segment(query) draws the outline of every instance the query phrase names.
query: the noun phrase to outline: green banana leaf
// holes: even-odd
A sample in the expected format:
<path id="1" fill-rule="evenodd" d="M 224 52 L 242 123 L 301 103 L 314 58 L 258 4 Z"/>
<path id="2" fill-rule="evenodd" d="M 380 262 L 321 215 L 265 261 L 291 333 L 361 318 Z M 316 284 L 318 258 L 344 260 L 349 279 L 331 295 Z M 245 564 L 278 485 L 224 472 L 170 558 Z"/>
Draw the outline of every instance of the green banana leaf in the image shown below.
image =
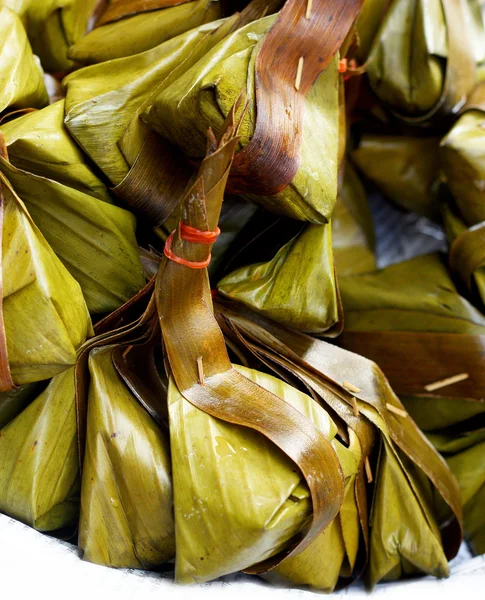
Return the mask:
<path id="1" fill-rule="evenodd" d="M 79 40 L 69 51 L 69 56 L 72 60 L 86 65 L 99 63 L 140 53 L 151 49 L 163 43 L 192 29 L 218 19 L 222 16 L 221 4 L 220 0 L 195 0 L 190 2 L 159 10 L 154 10 L 133 15 L 98 27 Z"/>
<path id="2" fill-rule="evenodd" d="M 443 551 L 439 527 L 433 515 L 432 487 L 428 479 L 408 460 L 402 455 L 391 452 L 387 441 L 384 442 L 377 478 L 371 518 L 371 544 L 368 580 L 371 586 L 382 580 L 395 580 L 407 575 L 423 572 L 439 577 L 447 577 L 449 573 L 448 562 Z"/>
<path id="3" fill-rule="evenodd" d="M 63 82 L 67 91 L 65 124 L 71 135 L 114 185 L 119 184 L 127 174 L 143 144 L 148 128 L 139 129 L 137 112 L 158 88 L 165 86 L 191 66 L 225 35 L 230 24 L 229 19 L 201 26 L 140 54 L 86 67 L 66 77 Z M 132 121 L 134 130 L 142 139 L 129 139 L 130 159 L 120 148 L 118 144 Z"/>
<path id="4" fill-rule="evenodd" d="M 359 41 L 357 51 L 357 56 L 362 63 L 366 61 L 376 35 L 380 27 L 389 6 L 389 0 L 365 0 L 358 18 L 356 25 Z"/>
<path id="5" fill-rule="evenodd" d="M 176 535 L 176 579 L 183 583 L 207 581 L 226 574 L 245 569 L 278 553 L 308 522 L 312 513 L 312 505 L 308 489 L 294 463 L 261 434 L 248 428 L 242 428 L 212 417 L 185 400 L 171 380 L 168 395 L 173 476 Z M 336 433 L 335 425 L 326 412 L 308 396 L 275 377 L 243 367 L 234 366 L 244 376 L 288 402 L 311 420 L 331 441 Z"/>
<path id="6" fill-rule="evenodd" d="M 168 86 L 164 86 L 142 116 L 156 131 L 176 145 L 191 159 L 200 159 L 205 155 L 206 135 L 209 126 L 217 133 L 243 89 L 247 91 L 248 109 L 240 128 L 240 147 L 246 146 L 253 136 L 255 123 L 255 89 L 254 74 L 255 62 L 260 43 L 277 18 L 273 14 L 249 24 L 234 32 L 210 51 L 196 64 Z M 306 100 L 300 167 L 292 182 L 282 192 L 269 196 L 258 196 L 257 192 L 246 196 L 271 210 L 295 218 L 322 224 L 329 220 L 336 200 L 339 126 L 338 61 L 337 56 L 317 80 Z"/>
<path id="7" fill-rule="evenodd" d="M 96 4 L 96 0 L 0 0 L 0 6 L 6 6 L 19 16 L 24 24 L 33 50 L 40 58 L 45 70 L 51 72 L 63 72 L 73 67 L 73 62 L 67 58 L 68 48 L 84 35 L 88 25 L 89 18 Z"/>
<path id="8" fill-rule="evenodd" d="M 454 197 L 460 213 L 466 225 L 471 226 L 485 220 L 485 112 L 478 110 L 470 110 L 461 116 L 441 142 L 440 152 L 443 169 L 449 186 Z"/>
<path id="9" fill-rule="evenodd" d="M 485 441 L 474 446 L 446 459 L 456 477 L 460 485 L 464 507 L 464 518 L 467 540 L 474 554 L 485 554 L 485 513 L 483 509 L 485 500 L 485 470 L 483 466 L 483 458 L 485 450 Z"/>
<path id="10" fill-rule="evenodd" d="M 364 188 L 351 164 L 348 161 L 345 165 L 343 181 L 332 216 L 332 241 L 333 253 L 336 271 L 339 277 L 373 271 L 376 269 L 376 260 L 374 252 L 375 239 L 373 222 Z"/>
<path id="11" fill-rule="evenodd" d="M 468 229 L 462 218 L 458 215 L 455 207 L 450 202 L 442 205 L 441 210 L 448 239 L 451 245 L 460 234 L 465 233 Z M 485 267 L 482 266 L 478 268 L 473 272 L 472 277 L 479 295 L 479 296 L 485 306 Z M 467 284 L 470 282 L 464 282 Z"/>
<path id="12" fill-rule="evenodd" d="M 0 129 L 4 136 L 8 152 L 9 161 L 17 168 L 58 182 L 104 201 L 113 203 L 107 188 L 87 163 L 85 157 L 68 133 L 64 126 L 64 117 L 65 101 L 61 100 L 41 110 L 30 112 L 15 119 L 1 124 Z"/>
<path id="13" fill-rule="evenodd" d="M 458 294 L 447 270 L 439 255 L 433 254 L 415 258 L 372 273 L 339 278 L 339 285 L 345 317 L 345 328 L 354 331 L 402 331 L 485 334 L 485 317 L 464 298 Z"/>
<path id="14" fill-rule="evenodd" d="M 48 104 L 49 98 L 43 80 L 43 72 L 37 59 L 33 54 L 22 23 L 15 13 L 0 4 L 0 114 L 7 109 L 14 110 L 25 108 L 40 108 Z"/>
<path id="15" fill-rule="evenodd" d="M 135 220 L 132 214 L 121 208 L 52 180 L 17 169 L 0 156 L 0 171 L 6 175 L 15 190 L 25 203 L 34 221 L 67 269 L 80 285 L 89 309 L 93 313 L 106 313 L 116 309 L 135 294 L 145 283 L 135 235 Z"/>
<path id="16" fill-rule="evenodd" d="M 310 546 L 295 556 L 286 559 L 273 570 L 264 575 L 265 580 L 282 585 L 288 585 L 309 586 L 319 591 L 329 593 L 334 590 L 340 577 L 350 578 L 355 565 L 359 546 L 360 526 L 359 517 L 355 494 L 355 480 L 358 466 L 361 460 L 361 449 L 356 435 L 350 429 L 350 443 L 348 448 L 339 443 L 334 443 L 343 471 L 345 479 L 345 494 L 343 504 L 338 516 Z"/>
<path id="17" fill-rule="evenodd" d="M 52 379 L 46 389 L 20 414 L 0 431 L 0 452 L 2 459 L 0 466 L 0 511 L 13 517 L 41 531 L 50 531 L 73 525 L 77 520 L 79 512 L 79 488 L 74 377 L 74 368 L 69 368 Z"/>
<path id="18" fill-rule="evenodd" d="M 395 110 L 410 116 L 419 116 L 433 109 L 439 102 L 444 90 L 445 75 L 448 58 L 448 29 L 441 0 L 394 0 L 389 8 L 370 50 L 367 72 L 372 89 L 383 102 Z M 464 13 L 465 31 L 459 33 L 462 37 L 462 46 L 469 44 L 469 51 L 476 63 L 483 63 L 485 59 L 485 28 L 479 0 L 468 0 L 460 3 Z"/>
<path id="19" fill-rule="evenodd" d="M 456 538 L 451 554 L 448 535 L 444 530 L 450 515 L 445 516 L 438 489 L 443 493 L 442 483 L 446 481 L 452 493 L 456 513 L 459 519 L 458 487 L 449 470 L 406 413 L 402 414 L 402 407 L 378 366 L 362 357 L 300 333 L 292 332 L 248 312 L 239 310 L 236 305 L 217 303 L 217 307 L 239 332 L 235 339 L 245 339 L 245 344 L 257 355 L 264 356 L 265 364 L 283 366 L 307 385 L 324 405 L 329 405 L 353 428 L 361 441 L 366 438 L 361 428 L 364 423 L 374 425 L 381 440 L 378 464 L 372 468 L 375 482 L 370 517 L 369 561 L 366 574 L 367 583 L 372 588 L 378 581 L 397 579 L 410 574 L 426 573 L 441 577 L 448 575 L 447 556 L 454 555 L 458 549 L 460 535 Z M 317 565 L 311 570 L 303 566 L 298 581 L 322 588 L 327 591 L 331 588 L 322 569 L 320 581 Z M 309 559 L 309 563 L 324 564 L 333 558 L 331 554 Z M 345 391 L 349 378 L 357 386 L 352 395 Z M 390 411 L 400 407 L 400 415 Z M 366 456 L 370 449 L 367 439 Z M 303 573 L 309 579 L 302 581 Z M 353 396 L 353 409 L 349 399 Z M 439 529 L 443 528 L 443 539 Z"/>
<path id="20" fill-rule="evenodd" d="M 402 207 L 434 219 L 439 216 L 438 199 L 438 189 L 440 165 L 439 152 L 439 138 L 423 138 L 403 136 L 373 135 L 365 134 L 361 137 L 359 145 L 351 154 L 352 159 L 365 177 L 375 184 L 384 195 L 393 202 Z"/>
<path id="21" fill-rule="evenodd" d="M 4 198 L 4 211 L 2 245 L 3 313 L 6 335 L 8 356 L 12 378 L 17 385 L 48 379 L 63 371 L 75 363 L 77 349 L 93 331 L 87 308 L 79 285 L 64 267 L 32 220 L 25 207 L 14 191 L 7 179 L 0 173 L 0 181 Z"/>
<path id="22" fill-rule="evenodd" d="M 38 395 L 38 391 L 39 385 L 33 384 L 29 384 L 17 387 L 9 392 L 0 392 L 0 429 L 6 425 L 22 412 L 27 405 Z"/>
<path id="23" fill-rule="evenodd" d="M 218 284 L 217 288 L 220 293 L 245 304 L 254 310 L 293 329 L 319 334 L 325 332 L 339 321 L 338 299 L 333 262 L 331 225 L 316 225 L 308 224 L 304 231 L 282 247 L 271 261 L 239 268 L 223 278 Z"/>
<path id="24" fill-rule="evenodd" d="M 89 359 L 91 381 L 89 389 L 86 454 L 84 459 L 81 494 L 81 513 L 79 529 L 79 545 L 88 561 L 113 567 L 152 568 L 174 557 L 175 547 L 170 452 L 167 434 L 158 426 L 124 384 L 114 367 L 112 360 L 113 345 L 90 351 Z"/>

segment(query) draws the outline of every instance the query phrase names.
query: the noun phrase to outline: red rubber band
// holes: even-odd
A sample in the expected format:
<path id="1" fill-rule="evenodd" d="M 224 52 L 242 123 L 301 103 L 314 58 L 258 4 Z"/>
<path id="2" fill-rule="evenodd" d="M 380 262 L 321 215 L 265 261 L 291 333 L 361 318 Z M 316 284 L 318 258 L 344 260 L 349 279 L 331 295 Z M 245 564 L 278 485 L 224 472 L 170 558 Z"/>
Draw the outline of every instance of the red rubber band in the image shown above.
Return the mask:
<path id="1" fill-rule="evenodd" d="M 210 264 L 211 260 L 211 253 L 205 261 L 190 261 L 173 253 L 171 246 L 173 238 L 175 231 L 170 234 L 165 243 L 164 249 L 164 253 L 167 258 L 172 261 L 187 267 L 194 269 L 201 269 L 205 268 Z"/>
<path id="2" fill-rule="evenodd" d="M 180 237 L 185 241 L 196 243 L 209 245 L 214 243 L 217 239 L 220 234 L 220 228 L 218 227 L 213 231 L 203 231 L 191 226 L 184 223 L 185 222 L 180 222 Z"/>

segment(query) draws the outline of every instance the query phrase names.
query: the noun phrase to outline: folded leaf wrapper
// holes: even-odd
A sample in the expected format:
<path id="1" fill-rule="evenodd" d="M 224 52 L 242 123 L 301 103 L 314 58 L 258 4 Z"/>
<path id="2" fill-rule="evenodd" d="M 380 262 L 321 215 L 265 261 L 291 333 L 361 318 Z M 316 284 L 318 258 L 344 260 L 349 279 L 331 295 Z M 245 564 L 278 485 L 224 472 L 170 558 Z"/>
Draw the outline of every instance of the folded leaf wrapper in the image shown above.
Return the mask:
<path id="1" fill-rule="evenodd" d="M 138 14 L 127 15 L 122 19 L 107 23 L 97 27 L 74 45 L 69 52 L 69 57 L 77 62 L 88 65 L 134 55 L 151 49 L 189 30 L 221 18 L 221 0 L 195 0 L 159 10 L 142 11 Z"/>
<path id="2" fill-rule="evenodd" d="M 71 137 L 64 126 L 64 117 L 65 101 L 61 100 L 41 110 L 30 112 L 14 119 L 0 124 L 0 129 L 4 136 L 10 162 L 17 168 L 42 177 L 50 179 L 107 202 L 113 203 L 106 186 L 93 171 L 92 167 L 87 164 L 85 156 Z"/>
<path id="3" fill-rule="evenodd" d="M 113 346 L 90 350 L 89 367 L 91 375 L 88 405 L 86 453 L 83 466 L 79 544 L 87 561 L 114 567 L 139 568 L 152 568 L 173 558 L 175 553 L 172 484 L 168 436 L 155 422 L 125 385 L 115 369 L 112 359 Z"/>
<path id="4" fill-rule="evenodd" d="M 2 245 L 3 313 L 9 362 L 13 381 L 18 385 L 50 378 L 74 364 L 76 360 L 76 351 L 92 331 L 91 323 L 86 305 L 79 285 L 64 267 L 33 222 L 25 207 L 14 191 L 7 179 L 0 172 L 0 182 L 4 205 Z"/>
<path id="5" fill-rule="evenodd" d="M 215 419 L 197 408 L 184 399 L 172 382 L 169 392 L 169 404 L 172 458 L 174 470 L 174 488 L 177 550 L 176 578 L 183 582 L 204 581 L 247 568 L 276 554 L 301 530 L 311 516 L 312 507 L 307 486 L 293 462 L 260 433 Z M 335 435 L 337 429 L 324 410 L 309 397 L 282 381 L 263 373 L 237 366 L 236 370 L 256 383 L 289 403 L 309 419 L 331 440 Z"/>
<path id="6" fill-rule="evenodd" d="M 346 478 L 345 495 L 342 507 L 339 514 L 319 537 L 306 549 L 296 556 L 285 560 L 275 569 L 264 576 L 268 581 L 279 584 L 292 585 L 303 585 L 329 593 L 335 589 L 340 577 L 347 579 L 351 578 L 356 562 L 359 545 L 360 527 L 359 514 L 356 498 L 355 483 L 358 467 L 361 460 L 361 451 L 357 436 L 350 430 L 351 443 L 349 449 L 338 442 L 334 442 Z"/>
<path id="7" fill-rule="evenodd" d="M 235 300 L 242 302 L 254 310 L 289 327 L 310 333 L 319 334 L 323 333 L 335 325 L 339 319 L 338 300 L 333 263 L 331 225 L 308 225 L 303 232 L 282 247 L 271 261 L 240 268 L 223 278 L 218 285 L 218 291 Z"/>
<path id="8" fill-rule="evenodd" d="M 65 123 L 69 132 L 88 155 L 105 174 L 115 186 L 121 183 L 141 150 L 151 130 L 139 123 L 138 112 L 159 87 L 164 87 L 191 66 L 227 33 L 228 21 L 219 21 L 201 26 L 140 54 L 84 68 L 66 77 L 63 83 L 67 89 Z M 132 134 L 123 150 L 118 145 L 126 132 Z M 128 127 L 133 120 L 132 131 L 127 132 Z"/>
<path id="9" fill-rule="evenodd" d="M 483 466 L 483 457 L 485 450 L 485 442 L 482 442 L 452 456 L 447 459 L 449 465 L 460 485 L 464 507 L 464 521 L 466 538 L 474 554 L 485 554 L 485 517 L 483 509 L 485 498 L 485 474 Z"/>
<path id="10" fill-rule="evenodd" d="M 0 429 L 6 425 L 22 412 L 25 407 L 36 397 L 36 390 L 40 387 L 36 384 L 28 384 L 26 385 L 17 387 L 12 390 L 4 392 L 0 392 Z"/>
<path id="11" fill-rule="evenodd" d="M 143 117 L 157 131 L 176 145 L 191 159 L 200 159 L 205 155 L 205 137 L 208 127 L 218 132 L 243 88 L 247 91 L 248 110 L 240 129 L 241 138 L 240 147 L 244 148 L 251 142 L 255 129 L 256 108 L 255 95 L 255 67 L 257 56 L 266 35 L 275 22 L 276 16 L 268 16 L 237 30 L 210 51 L 196 64 L 168 86 L 162 89 Z M 326 223 L 330 217 L 336 199 L 337 189 L 339 109 L 338 90 L 338 59 L 334 59 L 319 77 L 306 98 L 300 166 L 294 179 L 282 192 L 268 196 L 258 195 L 258 190 L 246 195 L 271 210 L 292 217 L 318 223 Z M 325 155 L 325 162 L 318 159 Z"/>
<path id="12" fill-rule="evenodd" d="M 55 181 L 16 168 L 0 156 L 0 170 L 7 176 L 13 187 L 25 203 L 34 221 L 44 235 L 47 241 L 68 270 L 80 285 L 90 311 L 94 313 L 105 313 L 116 309 L 135 294 L 145 284 L 135 236 L 135 218 L 128 211 Z"/>
<path id="13" fill-rule="evenodd" d="M 478 110 L 470 110 L 461 116 L 441 142 L 441 158 L 447 182 L 454 196 L 460 212 L 466 224 L 471 226 L 485 220 L 485 131 L 484 127 L 485 119 L 485 112 Z"/>
<path id="14" fill-rule="evenodd" d="M 0 466 L 0 511 L 9 515 L 41 531 L 51 531 L 75 524 L 79 513 L 79 472 L 76 439 L 77 432 L 75 402 L 74 369 L 70 368 L 52 379 L 45 390 L 20 414 L 0 431 L 0 451 L 2 458 Z"/>
<path id="15" fill-rule="evenodd" d="M 0 0 L 0 6 L 7 6 L 20 17 L 25 26 L 33 50 L 40 58 L 45 70 L 54 73 L 63 72 L 73 67 L 73 62 L 67 58 L 68 48 L 85 34 L 89 19 L 97 0 Z"/>
<path id="16" fill-rule="evenodd" d="M 476 80 L 475 64 L 484 62 L 485 27 L 478 0 L 395 0 L 389 8 L 369 54 L 367 72 L 372 89 L 383 102 L 405 118 L 424 120 L 438 112 L 445 114 L 459 110 Z"/>
<path id="17" fill-rule="evenodd" d="M 352 159 L 365 177 L 375 184 L 388 199 L 407 210 L 413 211 L 436 220 L 439 214 L 438 201 L 438 188 L 440 164 L 439 153 L 439 138 L 423 138 L 403 136 L 388 136 L 364 134 L 360 140 L 358 148 L 351 153 Z"/>
<path id="18" fill-rule="evenodd" d="M 280 367 L 284 367 L 310 387 L 319 400 L 332 407 L 358 435 L 367 456 L 369 452 L 369 439 L 362 429 L 363 419 L 374 425 L 382 440 L 379 459 L 374 474 L 375 482 L 369 546 L 368 584 L 372 586 L 382 579 L 397 579 L 405 574 L 420 572 L 443 576 L 448 572 L 447 560 L 458 551 L 461 539 L 460 530 L 461 508 L 458 485 L 446 465 L 407 414 L 377 365 L 364 358 L 303 334 L 288 330 L 280 325 L 220 300 L 215 307 L 238 330 L 238 335 L 256 353 Z M 303 576 L 307 577 L 309 585 L 317 585 L 319 572 L 305 569 L 297 580 L 301 585 Z M 398 512 L 400 503 L 395 499 L 406 496 L 408 509 Z M 436 500 L 440 495 L 446 503 Z"/>
<path id="19" fill-rule="evenodd" d="M 0 4 L 0 114 L 8 109 L 15 110 L 26 108 L 40 108 L 48 104 L 49 98 L 43 80 L 43 72 L 38 60 L 33 54 L 22 23 L 15 13 Z"/>
<path id="20" fill-rule="evenodd" d="M 374 273 L 364 274 L 339 279 L 339 283 L 345 317 L 345 329 L 351 331 L 404 331 L 473 334 L 485 334 L 485 317 L 464 298 L 458 294 L 447 270 L 439 255 L 435 254 L 415 258 L 408 261 L 390 266 Z"/>
<path id="21" fill-rule="evenodd" d="M 366 193 L 358 176 L 351 164 L 346 162 L 343 181 L 332 216 L 332 239 L 333 255 L 336 270 L 338 277 L 372 271 L 376 269 L 376 260 L 374 252 L 375 238 L 374 228 Z"/>

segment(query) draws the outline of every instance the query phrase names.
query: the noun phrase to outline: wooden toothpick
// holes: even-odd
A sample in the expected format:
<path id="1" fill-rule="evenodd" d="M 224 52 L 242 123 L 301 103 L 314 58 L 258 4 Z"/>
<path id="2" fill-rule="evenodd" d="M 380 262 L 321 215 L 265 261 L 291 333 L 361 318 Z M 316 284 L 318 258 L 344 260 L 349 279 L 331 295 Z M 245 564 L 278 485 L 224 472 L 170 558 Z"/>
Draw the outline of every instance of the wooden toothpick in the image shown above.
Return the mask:
<path id="1" fill-rule="evenodd" d="M 347 391 L 354 393 L 360 393 L 361 391 L 361 389 L 351 383 L 348 382 L 343 380 L 342 385 Z"/>
<path id="2" fill-rule="evenodd" d="M 360 415 L 356 399 L 353 395 L 351 398 L 351 400 L 354 414 L 357 418 Z"/>
<path id="3" fill-rule="evenodd" d="M 373 482 L 373 476 L 370 464 L 369 458 L 367 456 L 365 459 L 365 469 L 367 477 L 368 482 L 369 484 Z"/>
<path id="4" fill-rule="evenodd" d="M 469 373 L 461 373 L 435 382 L 434 382 L 425 386 L 425 391 L 431 392 L 444 387 L 460 382 L 469 378 Z"/>
<path id="5" fill-rule="evenodd" d="M 405 411 L 388 403 L 386 403 L 386 406 L 389 411 L 399 416 L 403 417 L 407 417 L 409 415 Z"/>
<path id="6" fill-rule="evenodd" d="M 201 356 L 197 358 L 197 366 L 199 383 L 201 386 L 205 385 L 204 373 L 203 366 L 203 357 Z"/>
<path id="7" fill-rule="evenodd" d="M 313 1 L 314 0 L 307 0 L 306 17 L 306 19 L 310 19 L 312 9 Z"/>
<path id="8" fill-rule="evenodd" d="M 298 92 L 299 91 L 301 83 L 302 75 L 303 72 L 304 58 L 302 55 L 299 59 L 296 76 L 295 83 L 295 88 Z"/>

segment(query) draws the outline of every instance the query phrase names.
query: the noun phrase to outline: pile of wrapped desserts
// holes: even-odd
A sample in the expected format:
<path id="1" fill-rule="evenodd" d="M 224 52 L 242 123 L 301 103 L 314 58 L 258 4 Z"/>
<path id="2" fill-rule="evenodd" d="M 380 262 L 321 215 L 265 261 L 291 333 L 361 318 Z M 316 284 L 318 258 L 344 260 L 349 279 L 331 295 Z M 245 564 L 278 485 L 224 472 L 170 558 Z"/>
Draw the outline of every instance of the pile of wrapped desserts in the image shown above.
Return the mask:
<path id="1" fill-rule="evenodd" d="M 444 578 L 464 539 L 474 554 L 485 553 L 485 8 L 478 0 L 0 0 L 0 511 L 42 532 L 77 544 L 82 559 L 110 567 L 172 571 L 178 583 L 204 582 L 241 571 L 275 584 L 330 592 L 360 579 L 371 589 L 380 581 L 431 575 Z M 378 268 L 369 198 L 378 195 L 405 214 L 421 214 L 447 237 L 447 252 L 430 254 Z"/>

